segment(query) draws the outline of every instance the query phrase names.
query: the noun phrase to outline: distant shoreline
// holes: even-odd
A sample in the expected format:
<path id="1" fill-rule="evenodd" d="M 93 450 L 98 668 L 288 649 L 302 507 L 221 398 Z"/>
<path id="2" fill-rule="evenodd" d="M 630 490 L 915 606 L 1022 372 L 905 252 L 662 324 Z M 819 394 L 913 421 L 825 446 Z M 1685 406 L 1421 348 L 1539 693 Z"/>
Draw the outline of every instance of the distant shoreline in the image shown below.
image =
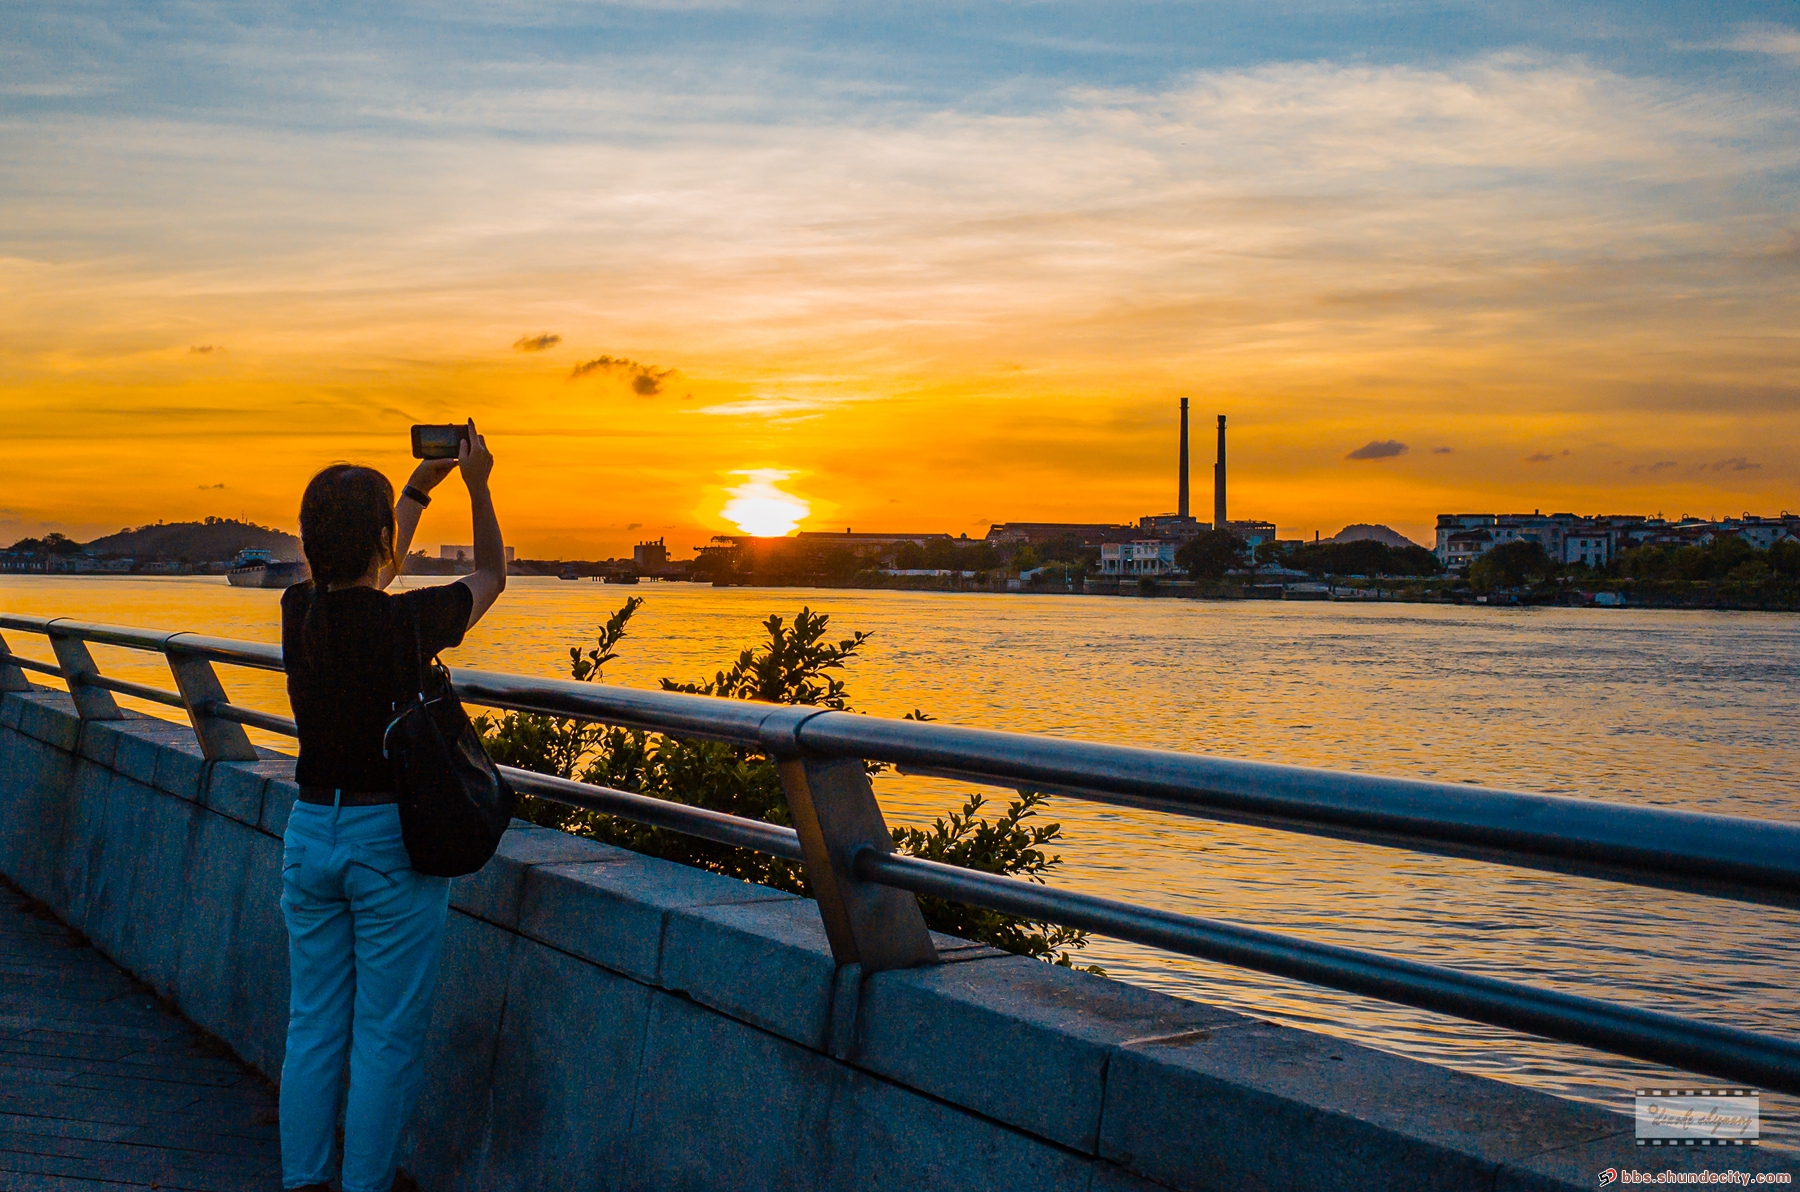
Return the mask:
<path id="1" fill-rule="evenodd" d="M 1600 611 L 1716 611 L 1800 613 L 1800 586 L 1786 584 L 1774 591 L 1754 594 L 1721 591 L 1719 585 L 1696 583 L 1687 591 L 1669 591 L 1674 585 L 1623 590 L 1623 605 L 1597 605 L 1580 597 L 1589 590 L 1489 594 L 1486 599 L 1473 592 L 1424 591 L 1417 588 L 1391 588 L 1371 580 L 1336 584 L 1340 592 L 1379 591 L 1379 596 L 1255 593 L 1240 585 L 1159 580 L 1147 591 L 1130 584 L 1083 584 L 1078 590 L 1051 585 L 1010 588 L 995 584 L 920 577 L 890 577 L 882 583 L 818 580 L 801 583 L 746 582 L 723 584 L 687 580 L 647 578 L 635 587 L 662 586 L 738 588 L 757 590 L 882 591 L 996 595 L 1081 596 L 1097 598 L 1351 605 L 1421 604 L 1473 608 L 1521 609 L 1542 607 L 1591 608 Z M 0 572 L 0 584 L 9 579 L 107 581 L 132 580 L 172 581 L 199 580 L 227 583 L 224 574 L 152 574 Z M 452 575 L 405 574 L 402 580 L 454 580 Z M 595 584 L 597 580 L 562 581 L 552 576 L 514 576 L 518 579 Z"/>

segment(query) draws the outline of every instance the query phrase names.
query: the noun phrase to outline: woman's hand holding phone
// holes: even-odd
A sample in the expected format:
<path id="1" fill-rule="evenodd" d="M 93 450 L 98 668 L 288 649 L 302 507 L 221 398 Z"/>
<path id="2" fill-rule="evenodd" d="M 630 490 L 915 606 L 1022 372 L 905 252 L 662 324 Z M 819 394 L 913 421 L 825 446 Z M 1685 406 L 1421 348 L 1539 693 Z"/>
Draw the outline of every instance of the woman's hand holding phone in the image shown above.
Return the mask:
<path id="1" fill-rule="evenodd" d="M 453 459 L 428 459 L 419 462 L 408 482 L 412 486 L 427 494 L 440 483 L 453 471 L 457 469 L 459 460 Z"/>
<path id="2" fill-rule="evenodd" d="M 447 461 L 460 469 L 466 486 L 472 491 L 486 486 L 494 461 L 483 436 L 477 433 L 472 417 L 468 422 L 468 434 L 460 445 L 458 458 L 454 461 Z"/>

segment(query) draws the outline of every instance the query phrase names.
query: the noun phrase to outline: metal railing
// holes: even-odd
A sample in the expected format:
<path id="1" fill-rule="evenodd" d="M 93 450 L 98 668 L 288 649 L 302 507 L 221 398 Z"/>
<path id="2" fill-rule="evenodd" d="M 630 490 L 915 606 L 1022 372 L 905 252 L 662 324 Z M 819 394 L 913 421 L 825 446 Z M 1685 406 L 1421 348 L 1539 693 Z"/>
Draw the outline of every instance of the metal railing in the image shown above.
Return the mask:
<path id="1" fill-rule="evenodd" d="M 456 668 L 452 678 L 463 700 L 488 707 L 543 713 L 755 748 L 776 761 L 795 827 L 787 828 L 628 792 L 505 768 L 519 792 L 801 862 L 817 901 L 835 960 L 870 972 L 938 961 L 914 895 L 928 895 L 1069 927 L 1783 1092 L 1800 1093 L 1800 1041 L 1217 921 L 1164 911 L 896 854 L 863 762 L 892 762 L 902 771 L 1150 810 L 1789 908 L 1800 906 L 1800 824 L 1216 758 L 836 712 Z M 0 637 L 0 691 L 30 690 L 25 671 L 61 677 L 83 721 L 120 718 L 115 693 L 185 709 L 208 761 L 255 759 L 245 726 L 294 736 L 293 721 L 231 704 L 212 667 L 216 663 L 281 671 L 279 646 L 0 613 L 0 628 L 46 635 L 57 657 L 56 666 L 14 655 Z M 169 692 L 101 675 L 86 647 L 91 642 L 157 652 L 168 659 L 178 690 Z"/>

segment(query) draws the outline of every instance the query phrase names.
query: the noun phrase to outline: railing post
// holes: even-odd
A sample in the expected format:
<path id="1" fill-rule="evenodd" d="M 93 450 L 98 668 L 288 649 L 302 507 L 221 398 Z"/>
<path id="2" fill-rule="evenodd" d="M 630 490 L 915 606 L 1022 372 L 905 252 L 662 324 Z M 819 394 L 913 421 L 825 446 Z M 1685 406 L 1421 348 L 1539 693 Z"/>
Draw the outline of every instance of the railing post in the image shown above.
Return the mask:
<path id="1" fill-rule="evenodd" d="M 97 675 L 99 671 L 84 641 L 76 637 L 58 634 L 53 621 L 46 630 L 77 712 L 83 721 L 121 719 L 123 715 L 110 691 L 82 682 L 88 676 Z"/>
<path id="2" fill-rule="evenodd" d="M 16 665 L 0 662 L 0 692 L 24 692 L 31 690 L 31 685 L 24 671 Z M 10 655 L 11 651 L 3 635 L 0 635 L 0 655 Z"/>
<path id="3" fill-rule="evenodd" d="M 811 891 L 817 901 L 836 964 L 860 964 L 864 974 L 935 963 L 939 959 L 913 893 L 859 880 L 853 869 L 855 856 L 865 849 L 891 853 L 894 844 L 875 798 L 864 762 L 860 758 L 789 756 L 778 758 L 778 767 L 792 818 L 801 843 Z"/>
<path id="4" fill-rule="evenodd" d="M 213 703 L 225 704 L 230 702 L 210 661 L 204 657 L 167 648 L 166 657 L 206 761 L 256 761 L 258 755 L 242 724 L 211 715 L 206 709 Z"/>

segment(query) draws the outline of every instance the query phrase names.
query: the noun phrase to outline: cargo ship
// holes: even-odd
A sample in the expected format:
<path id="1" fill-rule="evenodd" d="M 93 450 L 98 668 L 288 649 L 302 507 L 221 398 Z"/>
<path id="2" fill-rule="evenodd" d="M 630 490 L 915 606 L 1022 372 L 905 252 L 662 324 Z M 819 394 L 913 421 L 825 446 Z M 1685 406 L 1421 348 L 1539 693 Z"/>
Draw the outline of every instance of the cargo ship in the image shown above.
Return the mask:
<path id="1" fill-rule="evenodd" d="M 239 553 L 226 573 L 230 586 L 271 589 L 283 589 L 310 578 L 310 569 L 305 561 L 277 561 L 270 550 L 259 548 L 246 548 Z"/>

